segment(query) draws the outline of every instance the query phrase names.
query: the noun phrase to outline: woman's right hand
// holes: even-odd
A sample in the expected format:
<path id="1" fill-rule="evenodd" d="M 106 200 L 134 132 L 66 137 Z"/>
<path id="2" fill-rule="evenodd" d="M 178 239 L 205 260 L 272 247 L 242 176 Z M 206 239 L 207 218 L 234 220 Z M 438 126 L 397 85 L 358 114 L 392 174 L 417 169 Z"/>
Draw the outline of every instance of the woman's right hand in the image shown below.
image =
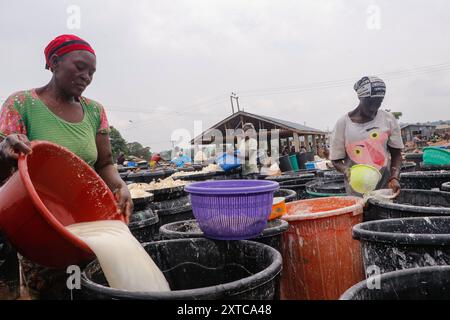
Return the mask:
<path id="1" fill-rule="evenodd" d="M 11 167 L 16 167 L 18 158 L 20 153 L 27 154 L 31 154 L 32 150 L 31 148 L 31 144 L 26 135 L 20 134 L 11 134 L 6 137 L 0 144 L 0 159 Z"/>

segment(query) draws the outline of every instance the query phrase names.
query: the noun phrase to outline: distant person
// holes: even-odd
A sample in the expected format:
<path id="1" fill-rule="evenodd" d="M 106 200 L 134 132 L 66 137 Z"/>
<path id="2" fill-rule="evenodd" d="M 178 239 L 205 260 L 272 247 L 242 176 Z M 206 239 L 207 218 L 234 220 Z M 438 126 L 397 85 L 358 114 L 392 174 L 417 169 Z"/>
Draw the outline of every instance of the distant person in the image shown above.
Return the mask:
<path id="1" fill-rule="evenodd" d="M 401 152 L 404 147 L 398 122 L 391 113 L 380 109 L 385 96 L 386 88 L 385 83 L 377 77 L 364 77 L 353 86 L 359 98 L 359 104 L 357 108 L 346 114 L 337 121 L 332 135 L 330 157 L 335 168 L 344 174 L 348 194 L 361 196 L 349 186 L 350 168 L 356 164 L 364 164 L 373 166 L 380 171 L 382 178 L 376 189 L 391 188 L 395 194 L 400 191 L 399 175 L 402 162 Z"/>
<path id="2" fill-rule="evenodd" d="M 307 153 L 307 150 L 305 146 L 303 144 L 300 149 L 300 153 Z"/>
<path id="3" fill-rule="evenodd" d="M 162 159 L 160 154 L 158 153 L 151 155 L 150 164 L 150 168 L 153 169 L 155 168 Z"/>
<path id="4" fill-rule="evenodd" d="M 121 152 L 118 157 L 117 160 L 117 164 L 119 165 L 123 165 L 125 161 L 125 156 L 123 152 Z"/>
<path id="5" fill-rule="evenodd" d="M 257 149 L 258 149 L 256 137 L 256 131 L 252 123 L 247 123 L 243 125 L 244 136 L 239 143 L 238 148 L 239 152 L 236 156 L 242 161 L 242 179 L 256 179 L 259 172 L 257 164 Z"/>

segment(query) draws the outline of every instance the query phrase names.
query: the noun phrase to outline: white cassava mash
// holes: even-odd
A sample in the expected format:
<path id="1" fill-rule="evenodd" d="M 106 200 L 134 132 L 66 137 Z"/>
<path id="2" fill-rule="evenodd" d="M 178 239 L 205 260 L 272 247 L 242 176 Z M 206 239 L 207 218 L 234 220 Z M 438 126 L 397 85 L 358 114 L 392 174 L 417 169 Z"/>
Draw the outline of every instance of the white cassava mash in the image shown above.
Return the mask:
<path id="1" fill-rule="evenodd" d="M 115 220 L 98 221 L 81 223 L 74 224 L 66 227 L 69 231 L 86 243 L 96 255 L 110 287 L 112 288 L 130 291 L 156 291 L 161 292 L 170 290 L 168 283 L 163 274 L 139 242 L 134 238 L 129 229 L 123 222 Z"/>

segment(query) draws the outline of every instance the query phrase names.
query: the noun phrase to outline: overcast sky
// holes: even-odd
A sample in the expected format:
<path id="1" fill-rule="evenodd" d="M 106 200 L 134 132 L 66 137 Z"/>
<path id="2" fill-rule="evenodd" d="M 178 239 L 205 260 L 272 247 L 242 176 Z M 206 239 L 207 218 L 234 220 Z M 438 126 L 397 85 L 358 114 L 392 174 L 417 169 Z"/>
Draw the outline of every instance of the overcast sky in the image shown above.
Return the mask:
<path id="1" fill-rule="evenodd" d="M 44 69 L 44 46 L 58 34 L 74 33 L 91 43 L 97 54 L 97 72 L 92 83 L 84 95 L 105 105 L 111 125 L 117 127 L 128 141 L 138 141 L 156 151 L 171 146 L 171 134 L 175 129 L 184 128 L 192 132 L 194 120 L 202 120 L 204 130 L 231 114 L 229 94 L 235 91 L 240 97 L 240 104 L 246 111 L 293 121 L 323 130 L 332 129 L 337 119 L 358 104 L 352 84 L 363 75 L 377 75 L 386 80 L 388 92 L 383 107 L 403 112 L 402 122 L 430 121 L 450 118 L 450 2 L 446 0 L 251 0 L 195 0 L 189 1 L 137 0 L 121 1 L 109 0 L 63 1 L 47 0 L 11 1 L 1 0 L 0 5 L 0 99 L 4 99 L 15 91 L 43 86 L 50 79 L 51 73 Z M 77 24 L 77 11 L 70 11 L 71 4 L 80 9 L 79 30 Z"/>

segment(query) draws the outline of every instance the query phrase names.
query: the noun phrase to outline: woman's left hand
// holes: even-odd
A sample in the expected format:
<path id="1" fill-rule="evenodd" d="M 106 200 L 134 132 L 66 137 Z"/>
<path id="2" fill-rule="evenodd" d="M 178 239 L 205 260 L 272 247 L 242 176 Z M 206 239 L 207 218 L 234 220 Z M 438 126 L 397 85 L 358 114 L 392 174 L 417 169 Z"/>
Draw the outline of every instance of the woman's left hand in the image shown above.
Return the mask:
<path id="1" fill-rule="evenodd" d="M 131 195 L 128 188 L 125 184 L 122 184 L 119 188 L 115 190 L 114 194 L 116 198 L 119 210 L 119 213 L 124 215 L 127 224 L 129 223 L 129 219 L 133 211 L 133 203 Z"/>
<path id="2" fill-rule="evenodd" d="M 392 179 L 391 178 L 388 185 L 389 187 L 393 192 L 397 197 L 401 190 L 401 187 L 398 179 L 396 178 Z"/>

